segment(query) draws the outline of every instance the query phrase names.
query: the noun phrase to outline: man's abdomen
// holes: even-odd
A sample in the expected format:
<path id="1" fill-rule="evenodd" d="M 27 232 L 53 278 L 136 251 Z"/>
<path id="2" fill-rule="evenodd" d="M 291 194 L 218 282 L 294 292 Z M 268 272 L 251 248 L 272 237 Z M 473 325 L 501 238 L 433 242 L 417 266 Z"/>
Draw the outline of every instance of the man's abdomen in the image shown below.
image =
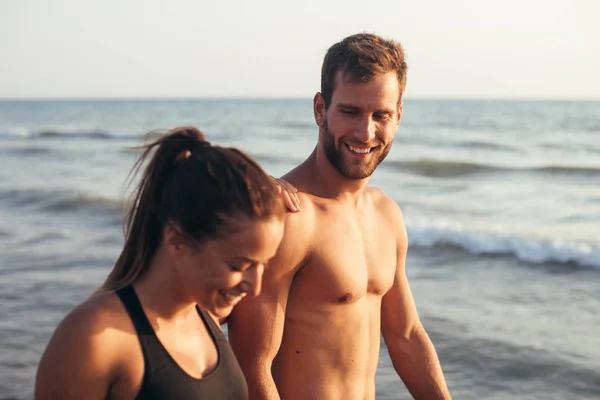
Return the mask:
<path id="1" fill-rule="evenodd" d="M 379 312 L 374 313 L 372 302 L 366 296 L 350 304 L 338 304 L 306 303 L 297 309 L 292 308 L 286 319 L 282 344 L 273 365 L 273 374 L 280 394 L 283 399 L 345 399 L 349 400 L 371 398 L 374 391 L 374 381 L 379 351 Z"/>

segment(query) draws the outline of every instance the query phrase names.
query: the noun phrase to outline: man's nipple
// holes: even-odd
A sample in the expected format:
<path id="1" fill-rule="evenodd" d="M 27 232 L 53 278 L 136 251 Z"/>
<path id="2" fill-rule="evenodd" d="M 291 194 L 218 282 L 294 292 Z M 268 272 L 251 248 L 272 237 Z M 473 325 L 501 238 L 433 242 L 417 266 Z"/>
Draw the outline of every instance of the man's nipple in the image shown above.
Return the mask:
<path id="1" fill-rule="evenodd" d="M 347 303 L 351 301 L 354 297 L 354 295 L 350 292 L 346 292 L 346 293 L 338 298 L 338 302 L 341 303 Z"/>

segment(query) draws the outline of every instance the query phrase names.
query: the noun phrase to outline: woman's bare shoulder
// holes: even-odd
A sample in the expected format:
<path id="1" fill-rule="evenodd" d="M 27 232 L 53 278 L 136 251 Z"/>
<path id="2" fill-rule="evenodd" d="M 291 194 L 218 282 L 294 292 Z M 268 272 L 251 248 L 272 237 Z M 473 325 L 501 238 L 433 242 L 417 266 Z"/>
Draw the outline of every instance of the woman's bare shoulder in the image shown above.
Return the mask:
<path id="1" fill-rule="evenodd" d="M 66 393 L 105 393 L 113 382 L 122 362 L 124 351 L 135 336 L 126 312 L 114 292 L 103 292 L 92 295 L 72 310 L 62 319 L 51 337 L 39 363 L 36 381 L 36 398 L 54 398 L 51 396 L 61 396 Z"/>

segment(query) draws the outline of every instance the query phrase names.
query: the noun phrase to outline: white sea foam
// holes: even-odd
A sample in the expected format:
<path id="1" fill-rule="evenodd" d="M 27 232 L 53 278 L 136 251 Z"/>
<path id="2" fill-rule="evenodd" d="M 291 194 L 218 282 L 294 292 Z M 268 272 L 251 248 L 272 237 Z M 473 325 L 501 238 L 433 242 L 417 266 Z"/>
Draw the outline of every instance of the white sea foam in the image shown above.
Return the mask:
<path id="1" fill-rule="evenodd" d="M 445 221 L 436 221 L 434 222 L 421 222 L 414 224 L 408 224 L 409 245 L 413 247 L 431 247 L 441 245 L 450 245 L 459 247 L 473 254 L 484 254 L 511 255 L 525 262 L 534 263 L 573 263 L 583 267 L 600 268 L 600 245 L 597 244 L 534 236 L 529 236 L 499 228 L 486 230 L 472 229 L 462 224 Z"/>

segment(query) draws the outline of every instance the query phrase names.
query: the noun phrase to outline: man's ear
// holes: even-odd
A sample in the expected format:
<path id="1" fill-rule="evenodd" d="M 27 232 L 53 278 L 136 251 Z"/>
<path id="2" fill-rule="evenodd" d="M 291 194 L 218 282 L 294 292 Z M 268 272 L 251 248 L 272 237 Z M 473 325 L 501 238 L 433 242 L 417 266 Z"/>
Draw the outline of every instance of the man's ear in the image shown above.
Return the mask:
<path id="1" fill-rule="evenodd" d="M 401 100 L 400 103 L 398 107 L 397 118 L 397 125 L 399 126 L 401 121 L 403 108 L 403 103 Z"/>
<path id="2" fill-rule="evenodd" d="M 314 97 L 313 102 L 313 110 L 316 124 L 320 127 L 322 127 L 326 118 L 325 114 L 326 112 L 324 99 L 321 93 L 317 92 Z"/>

